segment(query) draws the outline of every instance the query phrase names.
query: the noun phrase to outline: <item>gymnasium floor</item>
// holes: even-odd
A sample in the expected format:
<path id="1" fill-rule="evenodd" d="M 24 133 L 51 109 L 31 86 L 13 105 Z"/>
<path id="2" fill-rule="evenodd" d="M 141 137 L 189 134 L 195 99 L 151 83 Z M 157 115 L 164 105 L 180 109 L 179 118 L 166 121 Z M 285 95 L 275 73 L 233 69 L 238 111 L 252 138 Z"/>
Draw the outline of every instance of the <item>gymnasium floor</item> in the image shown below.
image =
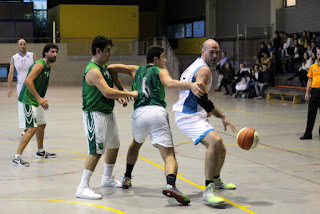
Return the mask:
<path id="1" fill-rule="evenodd" d="M 320 144 L 318 132 L 319 123 L 317 119 L 313 135 L 314 140 L 300 141 L 299 137 L 303 134 L 306 124 L 307 104 L 287 104 L 262 100 L 243 99 L 224 96 L 220 93 L 211 92 L 210 96 L 214 101 L 215 105 L 219 107 L 239 129 L 248 126 L 255 128 L 259 131 L 261 138 L 260 145 L 252 151 L 241 150 L 236 143 L 235 138 L 236 134 L 229 130 L 225 133 L 220 119 L 213 118 L 209 119 L 223 139 L 227 149 L 227 156 L 221 175 L 224 180 L 232 182 L 238 186 L 235 191 L 220 191 L 219 194 L 226 200 L 226 204 L 215 207 L 203 204 L 201 197 L 204 186 L 204 160 L 205 150 L 202 145 L 194 146 L 190 139 L 178 130 L 174 122 L 174 115 L 171 111 L 172 104 L 177 100 L 177 91 L 167 91 L 168 108 L 179 169 L 177 183 L 177 187 L 191 199 L 190 206 L 181 206 L 173 199 L 165 197 L 161 192 L 165 184 L 163 162 L 158 151 L 150 145 L 149 138 L 141 150 L 140 156 L 133 172 L 133 187 L 127 190 L 100 187 L 100 181 L 104 168 L 101 160 L 90 182 L 93 189 L 103 195 L 103 199 L 98 201 L 80 199 L 75 197 L 76 188 L 79 183 L 87 151 L 86 140 L 83 128 L 81 108 L 81 87 L 61 87 L 49 86 L 47 96 L 50 106 L 47 116 L 48 122 L 45 139 L 45 149 L 57 153 L 57 159 L 39 160 L 34 159 L 36 148 L 35 138 L 31 140 L 22 157 L 31 163 L 30 168 L 11 166 L 11 160 L 16 151 L 20 138 L 20 130 L 18 126 L 16 98 L 8 99 L 6 87 L 1 87 L 0 94 L 0 182 L 1 186 L 0 197 L 0 213 L 53 214 L 59 213 L 84 214 L 117 213 L 202 213 L 241 214 L 250 213 L 267 214 L 274 213 L 307 214 L 320 212 Z M 131 103 L 126 109 L 116 104 L 115 111 L 117 118 L 121 143 L 118 159 L 114 171 L 117 179 L 121 180 L 125 167 L 126 152 L 132 138 L 130 120 L 133 109 Z"/>

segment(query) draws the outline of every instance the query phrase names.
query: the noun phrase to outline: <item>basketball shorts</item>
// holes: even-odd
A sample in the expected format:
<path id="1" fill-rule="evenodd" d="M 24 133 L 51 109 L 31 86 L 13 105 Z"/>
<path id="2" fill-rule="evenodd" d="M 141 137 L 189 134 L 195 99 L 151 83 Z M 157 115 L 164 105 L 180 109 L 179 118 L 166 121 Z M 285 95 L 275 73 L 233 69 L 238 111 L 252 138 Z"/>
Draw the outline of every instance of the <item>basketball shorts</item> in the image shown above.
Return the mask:
<path id="1" fill-rule="evenodd" d="M 31 127 L 37 127 L 38 125 L 42 125 L 46 124 L 46 120 L 45 113 L 42 107 L 40 106 L 37 107 L 22 103 L 18 101 L 18 108 L 19 120 L 19 124 L 20 128 L 25 129 Z"/>
<path id="2" fill-rule="evenodd" d="M 167 111 L 161 106 L 143 106 L 136 109 L 135 110 L 132 116 L 132 120 L 131 121 L 133 138 L 134 138 L 136 142 L 140 143 L 144 143 L 147 136 L 150 134 L 150 139 L 153 146 L 157 148 L 157 145 L 160 145 L 164 147 L 173 147 L 173 143 L 169 120 Z"/>
<path id="3" fill-rule="evenodd" d="M 85 133 L 87 138 L 88 146 L 88 154 L 104 154 L 106 149 L 119 148 L 120 144 L 117 125 L 114 113 L 108 114 L 103 113 L 98 111 L 83 111 L 83 117 Z"/>
<path id="4" fill-rule="evenodd" d="M 208 120 L 207 115 L 205 112 L 199 112 L 192 114 L 187 114 L 179 112 L 175 112 L 175 121 L 178 128 L 184 133 L 191 138 L 196 146 L 199 142 L 203 143 L 201 141 L 210 131 L 214 131 L 215 130 L 211 125 Z"/>

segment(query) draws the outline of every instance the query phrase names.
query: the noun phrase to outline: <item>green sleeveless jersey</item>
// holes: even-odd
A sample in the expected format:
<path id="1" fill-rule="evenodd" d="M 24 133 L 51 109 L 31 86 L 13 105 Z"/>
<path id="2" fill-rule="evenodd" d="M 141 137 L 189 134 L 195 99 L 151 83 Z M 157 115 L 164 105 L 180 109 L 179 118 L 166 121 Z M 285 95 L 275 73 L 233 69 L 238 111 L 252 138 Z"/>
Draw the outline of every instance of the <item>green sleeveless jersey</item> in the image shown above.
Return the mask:
<path id="1" fill-rule="evenodd" d="M 31 71 L 33 66 L 37 63 L 41 63 L 44 67 L 41 73 L 35 78 L 33 82 L 36 90 L 40 96 L 40 97 L 44 98 L 48 87 L 50 72 L 51 67 L 46 65 L 46 63 L 44 59 L 38 59 L 29 69 L 27 77 L 29 75 Z M 26 104 L 38 107 L 40 105 L 39 104 L 36 99 L 29 90 L 24 83 L 19 96 L 18 100 L 23 103 Z"/>
<path id="2" fill-rule="evenodd" d="M 85 76 L 89 70 L 94 68 L 100 70 L 105 80 L 109 86 L 109 87 L 113 88 L 113 81 L 111 76 L 109 72 L 106 68 L 107 67 L 106 65 L 102 67 L 101 67 L 94 62 L 92 60 L 87 66 L 83 74 L 83 82 L 82 87 L 83 85 L 82 93 L 83 103 L 83 107 L 82 109 L 86 111 L 98 111 L 103 113 L 108 114 L 112 113 L 114 106 L 114 99 L 109 99 L 104 96 L 96 86 L 92 86 L 88 84 L 85 80 Z"/>
<path id="3" fill-rule="evenodd" d="M 152 105 L 158 105 L 164 107 L 165 109 L 167 105 L 165 101 L 165 90 L 160 80 L 159 75 L 160 68 L 151 64 L 140 66 L 139 65 L 136 72 L 134 81 L 132 85 L 132 90 L 136 90 L 139 92 L 139 96 L 137 100 L 135 101 L 134 105 L 134 109 L 135 109 L 141 106 Z"/>

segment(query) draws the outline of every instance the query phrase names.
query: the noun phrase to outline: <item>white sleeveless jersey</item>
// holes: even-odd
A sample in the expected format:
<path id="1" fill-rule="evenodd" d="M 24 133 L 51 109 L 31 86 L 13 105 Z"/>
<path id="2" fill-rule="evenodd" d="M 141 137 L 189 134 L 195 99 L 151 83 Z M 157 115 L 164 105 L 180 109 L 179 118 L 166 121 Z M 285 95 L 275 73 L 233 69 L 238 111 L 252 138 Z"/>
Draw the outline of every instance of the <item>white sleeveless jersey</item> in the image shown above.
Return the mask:
<path id="1" fill-rule="evenodd" d="M 17 92 L 18 96 L 19 96 L 21 89 L 28 73 L 29 69 L 34 62 L 34 54 L 31 52 L 25 52 L 27 53 L 23 56 L 22 56 L 18 53 L 13 56 L 12 58 L 14 66 L 15 71 L 17 72 Z"/>
<path id="2" fill-rule="evenodd" d="M 179 95 L 179 99 L 173 106 L 173 111 L 178 112 L 189 114 L 191 114 L 202 111 L 206 112 L 205 111 L 202 107 L 198 105 L 198 99 L 189 89 L 187 90 L 180 90 Z M 180 81 L 185 82 L 195 82 L 195 80 L 194 76 L 199 69 L 204 66 L 209 67 L 205 61 L 200 57 L 198 57 L 182 74 L 180 80 Z M 212 74 L 210 83 L 208 87 L 208 90 L 210 90 L 212 83 Z"/>

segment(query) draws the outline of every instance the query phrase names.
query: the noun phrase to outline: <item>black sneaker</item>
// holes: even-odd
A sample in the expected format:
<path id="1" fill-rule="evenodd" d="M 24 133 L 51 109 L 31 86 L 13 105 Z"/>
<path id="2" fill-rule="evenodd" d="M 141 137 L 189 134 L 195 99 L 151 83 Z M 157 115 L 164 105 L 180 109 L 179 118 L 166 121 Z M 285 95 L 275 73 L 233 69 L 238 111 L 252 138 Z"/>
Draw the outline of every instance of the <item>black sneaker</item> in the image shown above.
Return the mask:
<path id="1" fill-rule="evenodd" d="M 132 186 L 131 179 L 128 177 L 123 177 L 122 185 L 123 189 L 127 189 Z"/>
<path id="2" fill-rule="evenodd" d="M 44 152 L 36 152 L 35 158 L 38 159 L 52 158 L 56 158 L 56 154 L 54 153 L 50 153 L 46 151 L 42 151 Z"/>
<path id="3" fill-rule="evenodd" d="M 180 203 L 184 205 L 188 205 L 190 202 L 190 201 L 187 196 L 186 196 L 182 193 L 175 187 L 174 187 L 171 185 L 167 184 L 165 188 L 162 193 L 166 196 L 169 197 L 173 197 Z"/>
<path id="4" fill-rule="evenodd" d="M 27 167 L 31 166 L 30 165 L 30 164 L 22 159 L 20 155 L 19 157 L 14 157 L 12 160 L 12 165 Z"/>

